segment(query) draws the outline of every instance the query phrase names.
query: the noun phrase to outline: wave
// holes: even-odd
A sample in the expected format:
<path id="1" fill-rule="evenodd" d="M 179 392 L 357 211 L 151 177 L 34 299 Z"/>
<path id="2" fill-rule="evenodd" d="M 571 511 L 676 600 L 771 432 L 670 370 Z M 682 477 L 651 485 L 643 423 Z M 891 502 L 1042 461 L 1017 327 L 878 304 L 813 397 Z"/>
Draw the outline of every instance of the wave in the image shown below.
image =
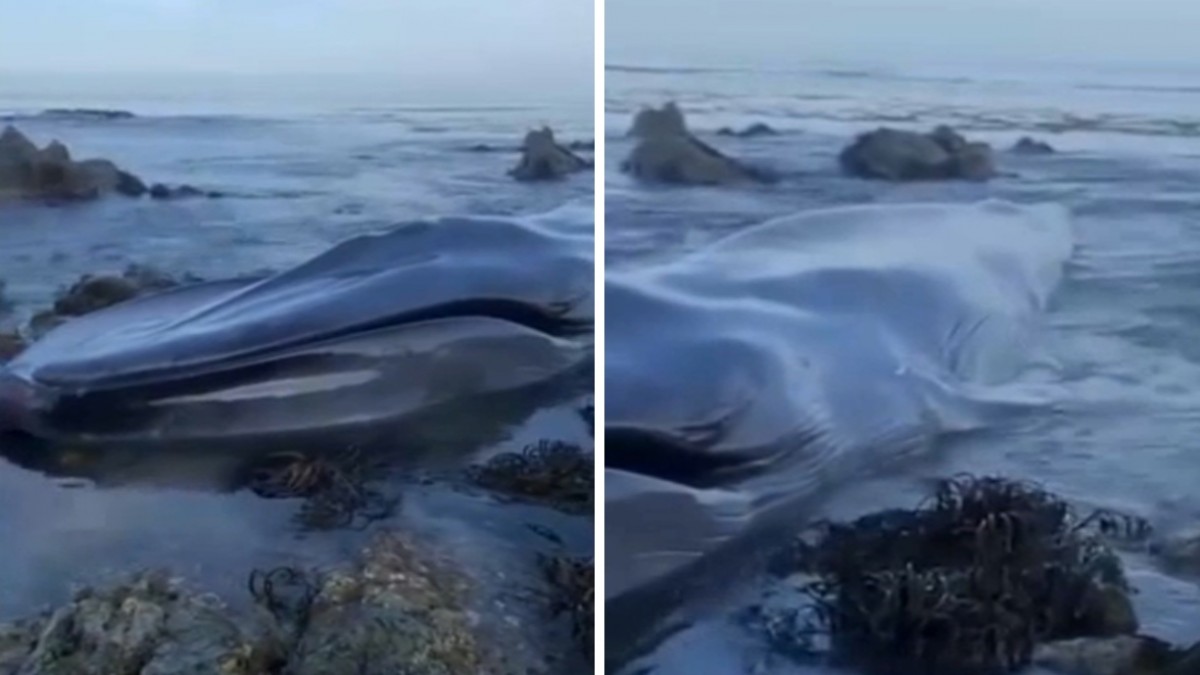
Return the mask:
<path id="1" fill-rule="evenodd" d="M 1022 370 L 1039 334 L 1041 316 L 1073 247 L 1067 211 L 1057 206 L 1022 207 L 999 201 L 974 205 L 866 206 L 819 211 L 772 221 L 734 235 L 675 262 L 610 275 L 607 283 L 606 414 L 609 484 L 623 488 L 606 496 L 610 536 L 607 579 L 609 598 L 632 597 L 663 580 L 675 578 L 757 529 L 780 505 L 802 499 L 922 450 L 943 434 L 980 427 L 1011 392 L 1007 386 Z"/>

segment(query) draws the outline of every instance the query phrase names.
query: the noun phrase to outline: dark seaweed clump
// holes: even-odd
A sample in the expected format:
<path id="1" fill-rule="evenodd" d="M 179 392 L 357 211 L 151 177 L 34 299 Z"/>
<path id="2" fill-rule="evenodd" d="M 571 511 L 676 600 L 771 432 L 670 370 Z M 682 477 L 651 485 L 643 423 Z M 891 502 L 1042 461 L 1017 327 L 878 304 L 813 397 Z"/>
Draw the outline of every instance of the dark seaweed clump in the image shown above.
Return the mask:
<path id="1" fill-rule="evenodd" d="M 591 659 L 594 651 L 594 562 L 590 559 L 575 559 L 559 556 L 547 556 L 542 558 L 542 566 L 547 578 L 556 593 L 550 607 L 555 615 L 567 614 L 572 622 L 573 635 L 580 649 Z"/>
<path id="2" fill-rule="evenodd" d="M 780 651 L 809 657 L 825 652 L 836 663 L 887 675 L 922 674 L 989 675 L 1014 672 L 1029 665 L 1036 645 L 1054 640 L 1135 633 L 1138 626 L 1128 597 L 1130 590 L 1117 557 L 1102 541 L 1101 536 L 1146 530 L 1141 522 L 1106 513 L 1078 521 L 1067 503 L 1033 485 L 994 478 L 965 477 L 941 482 L 931 499 L 917 509 L 884 511 L 847 524 L 821 523 L 814 539 L 802 539 L 778 561 L 782 573 L 803 572 L 816 577 L 801 588 L 812 606 L 774 614 L 757 607 L 753 617 Z"/>
<path id="3" fill-rule="evenodd" d="M 540 502 L 569 513 L 583 515 L 593 514 L 594 492 L 594 476 L 593 457 L 579 446 L 559 441 L 542 441 L 519 452 L 501 454 L 482 466 L 474 467 L 470 470 L 471 479 L 481 487 L 514 497 Z"/>
<path id="4" fill-rule="evenodd" d="M 272 499 L 303 499 L 296 517 L 297 524 L 307 530 L 364 529 L 372 523 L 386 519 L 394 513 L 400 501 L 372 486 L 372 479 L 381 467 L 370 461 L 359 451 L 352 449 L 332 456 L 322 456 L 297 452 L 284 452 L 273 454 L 255 467 L 248 479 L 249 488 L 261 497 Z"/>

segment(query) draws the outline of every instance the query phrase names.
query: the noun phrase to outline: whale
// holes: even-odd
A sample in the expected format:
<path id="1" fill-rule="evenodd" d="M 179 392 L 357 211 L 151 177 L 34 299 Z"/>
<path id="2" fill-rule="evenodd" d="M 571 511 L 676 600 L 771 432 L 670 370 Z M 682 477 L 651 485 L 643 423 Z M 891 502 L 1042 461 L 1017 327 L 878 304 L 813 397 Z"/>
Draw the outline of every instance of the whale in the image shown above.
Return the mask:
<path id="1" fill-rule="evenodd" d="M 0 430 L 62 445 L 159 448 L 165 446 L 230 448 L 328 442 L 343 446 L 390 434 L 434 410 L 466 400 L 487 400 L 494 409 L 528 410 L 528 404 L 504 406 L 505 398 L 529 396 L 591 373 L 593 248 L 589 214 L 564 209 L 532 217 L 451 217 L 421 221 L 345 241 L 303 263 L 274 274 L 195 283 L 122 303 L 72 320 L 55 329 L 0 370 Z"/>
<path id="2" fill-rule="evenodd" d="M 1023 205 L 991 200 L 972 204 L 884 204 L 823 209 L 774 219 L 742 230 L 670 260 L 608 273 L 605 285 L 606 326 L 605 353 L 606 596 L 609 662 L 620 662 L 697 596 L 728 585 L 755 553 L 784 542 L 829 489 L 928 452 L 941 437 L 984 427 L 998 415 L 1038 404 L 1012 385 L 1037 351 L 1044 315 L 1073 247 L 1069 213 L 1057 205 Z"/>

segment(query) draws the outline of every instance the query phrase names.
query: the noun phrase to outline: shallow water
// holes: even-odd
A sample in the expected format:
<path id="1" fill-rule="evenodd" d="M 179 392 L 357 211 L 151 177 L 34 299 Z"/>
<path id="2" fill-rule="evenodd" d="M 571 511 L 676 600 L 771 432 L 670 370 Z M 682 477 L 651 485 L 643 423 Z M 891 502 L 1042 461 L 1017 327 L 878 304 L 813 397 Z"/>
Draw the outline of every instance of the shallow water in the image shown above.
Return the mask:
<path id="1" fill-rule="evenodd" d="M 445 102 L 381 93 L 378 89 L 304 90 L 279 97 L 255 90 L 216 93 L 180 86 L 164 89 L 89 89 L 57 84 L 0 79 L 0 112 L 41 145 L 57 137 L 79 158 L 105 156 L 150 182 L 185 183 L 226 194 L 225 198 L 160 202 L 114 198 L 59 209 L 30 205 L 0 207 L 0 272 L 11 307 L 0 316 L 0 328 L 17 326 L 53 301 L 56 291 L 86 273 L 118 272 L 132 262 L 151 265 L 172 273 L 220 278 L 295 265 L 345 239 L 421 219 L 451 215 L 533 215 L 565 208 L 557 222 L 575 234 L 591 232 L 591 175 L 548 185 L 521 185 L 504 174 L 518 159 L 516 152 L 468 152 L 476 144 L 515 147 L 528 127 L 550 123 L 564 140 L 591 140 L 591 101 L 484 100 L 466 95 Z M 65 597 L 73 584 L 108 578 L 146 566 L 167 568 L 235 602 L 246 597 L 244 583 L 252 568 L 326 563 L 348 559 L 368 532 L 302 532 L 291 520 L 299 506 L 295 500 L 263 500 L 247 492 L 217 493 L 205 479 L 220 472 L 219 460 L 181 456 L 167 461 L 124 465 L 106 488 L 55 478 L 0 462 L 0 533 L 7 551 L 0 565 L 0 618 L 9 619 Z M 401 508 L 391 520 L 371 526 L 418 529 L 457 553 L 468 573 L 480 578 L 485 600 L 506 606 L 490 614 L 496 620 L 541 621 L 541 602 L 522 589 L 538 585 L 535 553 L 564 549 L 574 555 L 591 555 L 592 521 L 539 507 L 507 504 L 450 480 L 429 482 L 406 473 L 387 479 L 385 490 L 401 497 Z M 562 439 L 590 446 L 587 429 L 575 409 L 591 387 L 583 384 L 563 394 L 571 404 L 513 414 L 437 470 L 441 472 L 543 439 Z M 131 110 L 139 118 L 113 121 L 38 120 L 29 115 L 50 107 L 104 107 Z M 485 412 L 466 410 L 447 429 L 471 427 Z M 562 541 L 556 544 L 537 532 L 549 529 Z"/>
<path id="2" fill-rule="evenodd" d="M 1040 403 L 1018 414 L 996 417 L 980 430 L 938 438 L 927 451 L 889 468 L 887 477 L 862 475 L 825 486 L 827 490 L 795 516 L 853 516 L 881 507 L 914 505 L 935 478 L 967 471 L 1036 480 L 1084 507 L 1102 506 L 1145 516 L 1161 530 L 1196 524 L 1200 503 L 1193 486 L 1200 459 L 1192 447 L 1200 421 L 1200 353 L 1193 345 L 1200 327 L 1194 294 L 1200 275 L 1200 141 L 1193 129 L 1200 93 L 1188 84 L 1188 74 L 1163 71 L 1014 71 L 1010 73 L 905 72 L 881 70 L 761 72 L 610 68 L 608 83 L 607 261 L 610 268 L 635 274 L 771 218 L 824 207 L 922 202 L 975 202 L 989 198 L 1065 205 L 1072 215 L 1073 249 L 1022 370 L 1001 389 L 1035 396 Z M 899 185 L 852 180 L 839 175 L 836 156 L 853 135 L 885 124 L 923 130 L 945 122 L 1002 150 L 1027 133 L 1049 141 L 1061 152 L 1047 157 L 999 154 L 1003 176 L 986 184 L 938 183 Z M 631 146 L 622 135 L 638 106 L 678 100 L 694 132 L 728 154 L 773 168 L 784 177 L 778 186 L 742 189 L 674 189 L 635 185 L 616 168 Z M 736 609 L 761 597 L 765 583 L 744 573 L 688 592 L 697 605 L 682 621 L 691 627 L 662 643 L 630 671 L 647 665 L 659 672 L 725 672 L 826 673 L 770 657 L 765 647 L 729 622 Z M 1200 590 L 1193 581 L 1166 576 L 1145 555 L 1126 556 L 1145 632 L 1191 643 L 1200 635 Z M 714 136 L 720 126 L 743 127 L 761 120 L 784 132 L 780 136 L 741 140 Z M 928 242 L 928 256 L 940 256 L 936 240 Z"/>

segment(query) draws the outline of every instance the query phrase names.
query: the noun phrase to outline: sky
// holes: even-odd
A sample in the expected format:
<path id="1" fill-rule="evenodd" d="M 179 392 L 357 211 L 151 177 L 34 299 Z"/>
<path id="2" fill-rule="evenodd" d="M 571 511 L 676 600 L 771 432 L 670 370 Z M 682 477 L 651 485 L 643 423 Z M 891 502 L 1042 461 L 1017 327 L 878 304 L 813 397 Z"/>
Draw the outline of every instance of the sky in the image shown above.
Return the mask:
<path id="1" fill-rule="evenodd" d="M 990 63 L 1146 64 L 1151 63 L 1200 65 L 1200 41 L 1195 38 L 1200 21 L 1200 0 L 607 0 L 606 62 L 627 65 L 716 66 L 755 66 L 815 60 L 886 65 L 893 62 L 925 64 Z"/>
<path id="2" fill-rule="evenodd" d="M 0 0 L 0 71 L 106 74 L 159 73 L 275 74 L 351 73 L 394 76 L 416 82 L 427 80 L 504 83 L 538 81 L 559 84 L 584 80 L 590 89 L 593 75 L 593 0 Z"/>

